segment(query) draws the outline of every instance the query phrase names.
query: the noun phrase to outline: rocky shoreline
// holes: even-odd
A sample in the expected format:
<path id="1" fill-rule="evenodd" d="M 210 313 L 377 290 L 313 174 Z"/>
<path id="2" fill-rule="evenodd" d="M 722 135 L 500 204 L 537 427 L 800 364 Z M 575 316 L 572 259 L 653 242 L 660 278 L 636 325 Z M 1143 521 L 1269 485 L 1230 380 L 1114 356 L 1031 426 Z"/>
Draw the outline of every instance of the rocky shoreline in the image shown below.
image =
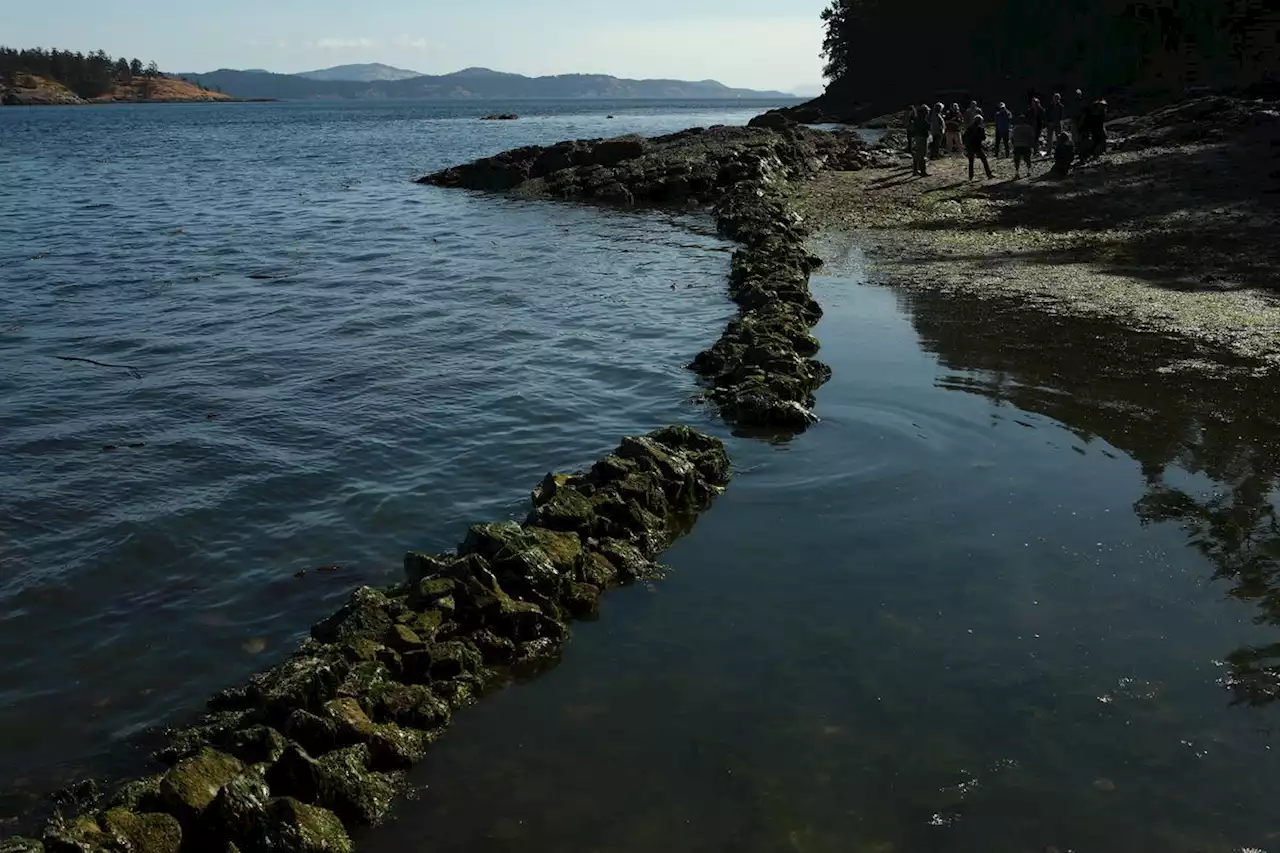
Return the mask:
<path id="1" fill-rule="evenodd" d="M 831 377 L 829 368 L 814 358 L 819 344 L 809 331 L 821 317 L 821 309 L 810 293 L 808 279 L 821 261 L 805 249 L 809 234 L 789 204 L 788 185 L 828 169 L 858 171 L 870 162 L 870 153 L 858 136 L 810 129 L 774 117 L 762 118 L 754 126 L 697 128 L 650 140 L 637 136 L 573 141 L 517 149 L 423 177 L 423 184 L 625 206 L 710 207 L 721 233 L 743 245 L 732 256 L 729 293 L 741 310 L 714 345 L 696 356 L 689 366 L 706 381 L 707 395 L 727 421 L 742 429 L 787 434 L 799 433 L 814 421 L 814 392 Z"/>
<path id="2" fill-rule="evenodd" d="M 170 732 L 167 746 L 155 754 L 169 769 L 122 785 L 104 800 L 91 785 L 60 799 L 64 807 L 45 825 L 41 838 L 0 841 L 2 853 L 176 853 L 190 851 L 254 853 L 340 853 L 352 849 L 348 827 L 377 824 L 387 813 L 409 770 L 450 722 L 452 710 L 468 704 L 490 689 L 554 663 L 568 636 L 568 620 L 593 613 L 604 590 L 660 574 L 655 559 L 723 489 L 730 476 L 729 459 L 721 441 L 686 427 L 672 426 L 627 439 L 585 473 L 548 475 L 532 493 L 532 507 L 525 521 L 474 525 L 454 554 L 406 554 L 404 582 L 388 589 L 359 588 L 339 612 L 312 627 L 310 638 L 288 660 L 211 699 L 208 713 L 195 725 Z"/>

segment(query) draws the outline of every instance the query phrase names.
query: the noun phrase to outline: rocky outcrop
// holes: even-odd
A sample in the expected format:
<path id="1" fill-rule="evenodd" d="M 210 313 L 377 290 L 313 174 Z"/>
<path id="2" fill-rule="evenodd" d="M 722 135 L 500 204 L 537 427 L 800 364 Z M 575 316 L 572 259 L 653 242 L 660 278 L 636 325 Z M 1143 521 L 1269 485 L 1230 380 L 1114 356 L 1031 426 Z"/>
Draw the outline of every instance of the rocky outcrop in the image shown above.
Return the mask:
<path id="1" fill-rule="evenodd" d="M 359 588 L 340 611 L 313 627 L 310 637 L 288 660 L 213 698 L 207 715 L 195 725 L 171 732 L 170 744 L 157 755 L 170 766 L 161 774 L 125 784 L 99 808 L 75 808 L 46 825 L 42 839 L 0 842 L 0 850 L 27 853 L 168 853 L 236 850 L 240 853 L 342 853 L 351 849 L 349 827 L 377 823 L 386 815 L 407 771 L 450 722 L 452 711 L 513 677 L 554 663 L 569 634 L 568 619 L 593 612 L 604 590 L 658 573 L 653 560 L 713 501 L 730 478 L 729 461 L 721 441 L 688 428 L 674 426 L 629 439 L 584 473 L 548 475 L 534 491 L 526 520 L 474 525 L 454 554 L 406 554 L 404 582 L 388 589 Z"/>
<path id="2" fill-rule="evenodd" d="M 505 121 L 518 120 L 519 116 L 512 113 L 496 113 L 483 116 L 481 120 L 494 121 Z"/>
<path id="3" fill-rule="evenodd" d="M 63 86 L 51 81 L 40 81 L 29 86 L 0 88 L 0 105 L 9 106 L 39 106 L 82 105 L 88 103 Z"/>
<path id="4" fill-rule="evenodd" d="M 622 205 L 711 206 L 722 233 L 744 245 L 733 256 L 729 293 L 742 310 L 713 347 L 701 354 L 689 365 L 708 382 L 708 395 L 726 419 L 742 428 L 795 433 L 814 421 L 814 391 L 831 376 L 828 368 L 813 358 L 819 346 L 809 331 L 822 315 L 808 288 L 809 275 L 819 262 L 805 250 L 806 230 L 787 204 L 787 182 L 811 177 L 823 169 L 861 169 L 871 156 L 857 136 L 810 130 L 776 114 L 765 114 L 749 128 L 697 128 L 653 139 L 630 136 L 612 139 L 567 141 L 551 146 L 521 148 L 423 177 L 421 183 Z"/>

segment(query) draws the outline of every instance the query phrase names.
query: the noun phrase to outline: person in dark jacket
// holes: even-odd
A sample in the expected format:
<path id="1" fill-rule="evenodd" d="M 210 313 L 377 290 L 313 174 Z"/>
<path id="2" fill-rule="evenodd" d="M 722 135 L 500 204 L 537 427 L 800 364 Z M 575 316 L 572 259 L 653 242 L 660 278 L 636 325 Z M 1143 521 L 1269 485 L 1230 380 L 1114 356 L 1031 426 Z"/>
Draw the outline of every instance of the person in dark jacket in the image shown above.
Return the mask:
<path id="1" fill-rule="evenodd" d="M 1071 110 L 1073 142 L 1078 150 L 1083 140 L 1083 128 L 1088 111 L 1089 103 L 1085 98 L 1081 89 L 1077 89 Z"/>
<path id="2" fill-rule="evenodd" d="M 969 180 L 973 180 L 975 159 L 981 160 L 988 178 L 993 178 L 994 174 L 989 164 L 985 151 L 985 141 L 986 135 L 985 120 L 981 112 L 976 112 L 964 134 L 963 139 L 969 167 Z"/>
<path id="3" fill-rule="evenodd" d="M 1045 142 L 1047 151 L 1054 151 L 1058 136 L 1063 129 L 1066 110 L 1060 93 L 1056 93 L 1052 96 L 1050 105 L 1046 108 L 1046 116 L 1047 130 Z"/>
<path id="4" fill-rule="evenodd" d="M 913 175 L 927 176 L 927 156 L 931 126 L 930 106 L 925 104 L 916 108 L 909 132 L 912 145 L 913 167 Z"/>
<path id="5" fill-rule="evenodd" d="M 1031 121 L 1035 132 L 1038 146 L 1038 141 L 1043 135 L 1047 119 L 1046 112 L 1038 97 L 1032 97 L 1028 117 Z"/>
<path id="6" fill-rule="evenodd" d="M 907 108 L 903 117 L 903 126 L 906 137 L 906 152 L 911 153 L 913 149 L 912 142 L 912 128 L 913 122 L 917 108 L 914 105 Z"/>
<path id="7" fill-rule="evenodd" d="M 1077 147 L 1077 155 L 1081 163 L 1097 158 L 1105 153 L 1107 141 L 1105 127 L 1107 103 L 1104 99 L 1099 98 L 1090 104 L 1082 119 L 1081 126 L 1081 135 L 1082 141 Z"/>
<path id="8" fill-rule="evenodd" d="M 1032 175 L 1032 153 L 1038 141 L 1035 136 L 1034 127 L 1026 113 L 1020 113 L 1017 117 L 1012 129 L 1013 156 L 1015 169 L 1015 179 L 1021 177 L 1021 165 L 1025 163 L 1028 177 Z"/>
<path id="9" fill-rule="evenodd" d="M 1076 147 L 1070 134 L 1064 131 L 1059 133 L 1054 151 L 1054 157 L 1055 163 L 1050 172 L 1051 176 L 1057 178 L 1065 178 L 1071 170 L 1076 154 Z"/>
<path id="10" fill-rule="evenodd" d="M 939 159 L 942 155 L 941 151 L 946 131 L 944 112 L 944 107 L 943 103 L 936 103 L 930 115 L 930 132 L 931 138 L 930 159 Z"/>
<path id="11" fill-rule="evenodd" d="M 958 103 L 953 103 L 945 116 L 946 144 L 946 150 L 951 153 L 960 153 L 962 149 L 962 132 L 964 128 L 964 119 Z"/>
<path id="12" fill-rule="evenodd" d="M 997 159 L 1002 157 L 1001 151 L 1003 146 L 1003 156 L 1007 157 L 1010 153 L 1010 134 L 1012 125 L 1013 115 L 1004 102 L 1000 102 L 994 117 L 995 123 L 995 147 L 994 152 Z"/>

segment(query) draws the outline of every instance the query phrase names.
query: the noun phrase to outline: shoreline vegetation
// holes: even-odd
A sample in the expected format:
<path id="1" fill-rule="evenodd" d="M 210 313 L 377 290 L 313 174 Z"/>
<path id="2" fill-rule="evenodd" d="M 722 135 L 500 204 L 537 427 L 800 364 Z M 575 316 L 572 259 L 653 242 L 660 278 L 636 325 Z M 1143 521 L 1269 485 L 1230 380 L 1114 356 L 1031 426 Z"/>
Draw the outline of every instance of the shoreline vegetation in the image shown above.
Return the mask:
<path id="1" fill-rule="evenodd" d="M 406 772 L 450 724 L 453 710 L 472 703 L 485 693 L 554 665 L 569 635 L 568 621 L 593 616 L 602 593 L 613 587 L 661 577 L 663 570 L 654 560 L 725 490 L 731 466 L 722 441 L 687 427 L 671 426 L 628 439 L 584 473 L 547 475 L 533 492 L 526 521 L 473 525 L 453 554 L 407 553 L 404 582 L 388 589 L 358 588 L 340 611 L 312 627 L 311 636 L 289 659 L 214 697 L 196 725 L 171 730 L 155 758 L 169 769 L 111 787 L 108 795 L 88 780 L 54 796 L 57 812 L 42 817 L 41 837 L 0 840 L 4 853 L 175 853 L 199 850 L 245 853 L 344 853 L 352 849 L 349 828 L 380 823 L 406 784 Z"/>
<path id="2" fill-rule="evenodd" d="M 114 58 L 101 51 L 88 54 L 58 50 L 21 50 L 0 46 L 0 106 L 58 106 L 129 102 L 135 103 L 231 102 L 238 99 L 181 78 L 162 73 L 154 62 L 144 66 L 139 59 Z"/>

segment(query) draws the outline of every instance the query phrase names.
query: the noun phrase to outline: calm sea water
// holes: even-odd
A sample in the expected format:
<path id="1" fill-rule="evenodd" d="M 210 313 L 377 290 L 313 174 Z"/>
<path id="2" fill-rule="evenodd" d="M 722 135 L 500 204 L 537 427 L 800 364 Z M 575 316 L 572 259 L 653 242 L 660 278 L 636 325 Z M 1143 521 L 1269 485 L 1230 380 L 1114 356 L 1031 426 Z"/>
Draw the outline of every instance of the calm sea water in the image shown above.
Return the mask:
<path id="1" fill-rule="evenodd" d="M 730 438 L 738 476 L 722 500 L 668 556 L 670 578 L 610 595 L 600 622 L 580 625 L 560 668 L 466 710 L 414 776 L 421 789 L 361 849 L 469 851 L 1228 851 L 1280 849 L 1274 794 L 1280 762 L 1266 667 L 1280 667 L 1280 539 L 1273 509 L 1280 475 L 1280 411 L 1271 380 L 1232 370 L 1205 378 L 1190 347 L 1101 324 L 1048 318 L 1010 305 L 906 294 L 865 283 L 855 249 L 814 286 L 828 314 L 817 330 L 835 377 L 818 395 L 823 423 L 787 445 Z M 428 106 L 250 106 L 0 111 L 0 150 L 11 173 L 0 194 L 0 353 L 0 775 L 30 789 L 116 761 L 141 730 L 194 711 L 208 693 L 274 660 L 356 584 L 391 580 L 403 549 L 449 547 L 468 521 L 516 515 L 542 472 L 585 464 L 624 435 L 675 419 L 728 433 L 690 399 L 697 389 L 680 365 L 717 335 L 730 310 L 723 293 L 728 254 L 703 220 L 512 202 L 409 185 L 412 175 L 521 143 L 747 119 L 752 112 L 718 106 L 553 107 L 515 123 L 483 123 Z"/>

